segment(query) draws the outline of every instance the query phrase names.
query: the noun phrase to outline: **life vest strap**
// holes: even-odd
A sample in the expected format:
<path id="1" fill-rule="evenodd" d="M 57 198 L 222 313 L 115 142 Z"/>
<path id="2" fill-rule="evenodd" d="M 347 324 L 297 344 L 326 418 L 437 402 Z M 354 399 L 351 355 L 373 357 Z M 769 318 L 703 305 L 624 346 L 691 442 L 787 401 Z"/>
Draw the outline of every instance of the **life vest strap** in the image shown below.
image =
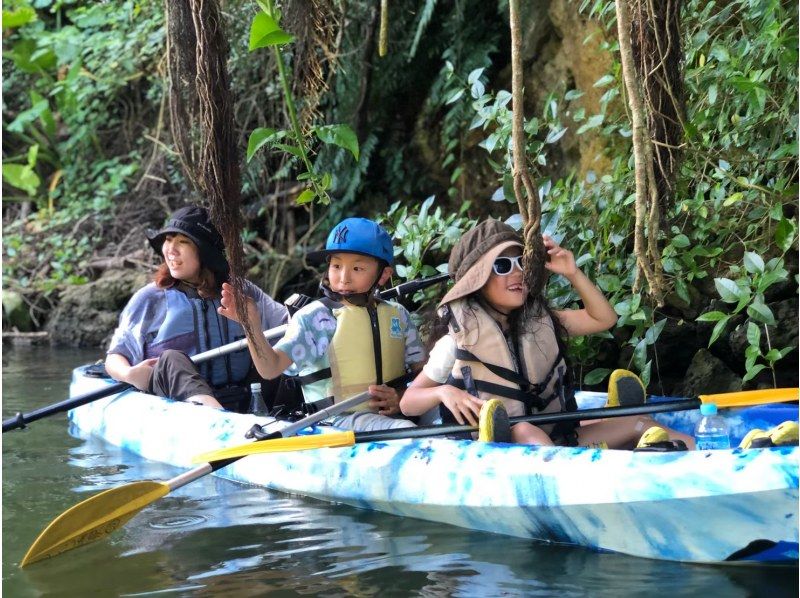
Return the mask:
<path id="1" fill-rule="evenodd" d="M 329 379 L 332 375 L 332 369 L 329 367 L 308 374 L 296 376 L 290 376 L 291 379 L 302 385 L 307 385 L 322 380 Z"/>

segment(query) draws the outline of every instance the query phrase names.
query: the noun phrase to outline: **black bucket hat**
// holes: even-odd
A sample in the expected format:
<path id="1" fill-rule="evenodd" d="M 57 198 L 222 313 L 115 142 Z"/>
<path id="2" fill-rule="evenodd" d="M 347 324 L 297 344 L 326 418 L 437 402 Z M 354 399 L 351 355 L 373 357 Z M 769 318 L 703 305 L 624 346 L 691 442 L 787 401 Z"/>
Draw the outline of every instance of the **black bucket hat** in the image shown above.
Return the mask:
<path id="1" fill-rule="evenodd" d="M 201 264 L 205 267 L 216 273 L 227 275 L 229 268 L 224 251 L 224 245 L 222 237 L 210 220 L 208 211 L 204 208 L 196 206 L 186 206 L 175 211 L 161 230 L 157 231 L 148 231 L 146 235 L 150 244 L 159 256 L 161 257 L 162 247 L 167 234 L 172 233 L 182 234 L 191 239 L 198 248 Z"/>

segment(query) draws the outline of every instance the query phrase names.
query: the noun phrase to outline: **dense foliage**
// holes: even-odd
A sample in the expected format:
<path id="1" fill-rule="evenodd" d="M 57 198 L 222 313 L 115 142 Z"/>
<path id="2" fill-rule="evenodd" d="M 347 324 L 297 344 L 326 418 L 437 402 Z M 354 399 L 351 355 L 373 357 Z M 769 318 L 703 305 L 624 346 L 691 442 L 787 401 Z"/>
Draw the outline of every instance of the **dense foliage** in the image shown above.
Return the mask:
<path id="1" fill-rule="evenodd" d="M 599 383 L 613 364 L 629 365 L 649 379 L 659 370 L 658 340 L 666 327 L 697 320 L 703 343 L 715 344 L 737 325 L 748 330 L 744 379 L 763 379 L 793 347 L 772 346 L 772 300 L 797 295 L 797 11 L 790 2 L 741 0 L 720 3 L 686 0 L 682 14 L 686 98 L 683 155 L 673 202 L 662 213 L 662 258 L 670 289 L 665 306 L 654 305 L 646 291 L 633 292 L 633 174 L 629 118 L 622 98 L 613 1 L 587 0 L 566 7 L 599 24 L 594 36 L 610 65 L 589 90 L 570 79 L 528 96 L 527 147 L 544 212 L 544 228 L 566 244 L 612 302 L 621 319 L 612 334 L 575 340 L 572 356 L 586 384 Z M 391 10 L 389 55 L 377 58 L 377 2 L 357 1 L 334 4 L 342 13 L 335 55 L 327 64 L 328 91 L 321 96 L 318 119 L 305 128 L 310 161 L 302 160 L 297 126 L 287 116 L 287 98 L 303 109 L 304 95 L 281 80 L 277 63 L 283 61 L 290 79 L 301 38 L 281 38 L 266 51 L 250 52 L 254 19 L 261 9 L 256 2 L 226 2 L 231 50 L 230 65 L 241 141 L 248 255 L 265 288 L 274 294 L 302 273 L 304 248 L 322 239 L 328 222 L 353 213 L 382 217 L 404 242 L 398 249 L 400 278 L 441 269 L 451 245 L 475 217 L 518 218 L 510 182 L 510 85 L 506 2 L 419 0 L 416 10 Z M 160 2 L 103 3 L 51 0 L 16 0 L 4 4 L 4 285 L 39 307 L 64 284 L 80 284 L 93 274 L 87 266 L 103 237 L 116 252 L 136 247 L 119 221 L 147 204 L 155 209 L 134 218 L 156 220 L 188 193 L 170 145 L 164 113 L 164 9 Z M 580 167 L 564 143 L 589 138 L 604 158 L 594 170 Z M 298 207 L 295 198 L 305 201 L 303 174 L 333 200 L 328 208 L 312 203 Z M 553 280 L 549 290 L 554 304 L 567 307 L 577 299 L 562 281 Z M 600 103 L 587 111 L 584 94 L 600 90 Z M 274 23 L 293 33 L 292 24 L 275 14 Z"/>

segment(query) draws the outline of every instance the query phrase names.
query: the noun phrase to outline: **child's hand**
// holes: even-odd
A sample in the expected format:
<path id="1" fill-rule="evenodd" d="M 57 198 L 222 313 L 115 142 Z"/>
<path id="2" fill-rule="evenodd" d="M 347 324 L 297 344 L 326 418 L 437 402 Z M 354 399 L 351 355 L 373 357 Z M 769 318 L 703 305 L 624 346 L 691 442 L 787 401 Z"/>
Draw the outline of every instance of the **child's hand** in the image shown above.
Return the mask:
<path id="1" fill-rule="evenodd" d="M 232 286 L 227 282 L 222 285 L 221 299 L 220 301 L 221 305 L 217 310 L 219 314 L 239 323 L 242 324 L 242 317 L 238 314 L 235 303 Z M 247 305 L 247 313 L 245 317 L 250 318 L 251 321 L 255 320 L 256 327 L 260 326 L 260 319 L 256 305 L 252 298 L 247 297 L 246 301 Z"/>
<path id="2" fill-rule="evenodd" d="M 545 263 L 545 267 L 551 272 L 569 277 L 573 275 L 577 272 L 577 268 L 574 257 L 572 252 L 559 246 L 549 235 L 543 235 L 543 241 L 545 249 L 550 259 Z"/>
<path id="3" fill-rule="evenodd" d="M 373 397 L 367 404 L 372 410 L 377 410 L 378 414 L 388 416 L 394 415 L 400 413 L 399 403 L 400 399 L 397 390 L 384 384 L 380 385 L 369 385 L 368 390 Z"/>
<path id="4" fill-rule="evenodd" d="M 456 419 L 459 424 L 468 424 L 474 426 L 478 425 L 480 410 L 485 401 L 477 398 L 462 390 L 448 384 L 439 387 L 441 395 L 441 402 L 449 409 Z"/>

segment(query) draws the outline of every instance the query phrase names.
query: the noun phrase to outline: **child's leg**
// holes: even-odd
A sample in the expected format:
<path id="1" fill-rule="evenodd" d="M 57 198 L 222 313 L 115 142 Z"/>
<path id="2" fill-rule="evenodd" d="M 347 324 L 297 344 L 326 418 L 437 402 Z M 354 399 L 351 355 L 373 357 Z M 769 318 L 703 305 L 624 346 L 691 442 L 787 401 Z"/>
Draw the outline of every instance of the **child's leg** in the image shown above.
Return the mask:
<path id="1" fill-rule="evenodd" d="M 526 444 L 548 446 L 553 446 L 554 443 L 546 433 L 538 427 L 526 422 L 522 422 L 514 425 L 511 429 L 513 442 L 519 444 Z"/>
<path id="2" fill-rule="evenodd" d="M 354 413 L 346 413 L 333 416 L 327 421 L 334 426 L 345 430 L 362 431 L 374 431 L 392 429 L 416 427 L 414 423 L 406 419 L 400 417 L 396 418 L 382 415 L 366 411 L 358 411 Z"/>
<path id="3" fill-rule="evenodd" d="M 646 430 L 652 426 L 659 426 L 658 422 L 647 416 L 632 416 L 602 420 L 590 426 L 581 426 L 576 430 L 580 446 L 591 446 L 604 441 L 609 448 L 620 449 L 631 449 L 635 447 L 639 439 Z M 690 451 L 695 448 L 694 440 L 691 436 L 660 426 L 667 432 L 671 440 L 682 440 Z"/>

